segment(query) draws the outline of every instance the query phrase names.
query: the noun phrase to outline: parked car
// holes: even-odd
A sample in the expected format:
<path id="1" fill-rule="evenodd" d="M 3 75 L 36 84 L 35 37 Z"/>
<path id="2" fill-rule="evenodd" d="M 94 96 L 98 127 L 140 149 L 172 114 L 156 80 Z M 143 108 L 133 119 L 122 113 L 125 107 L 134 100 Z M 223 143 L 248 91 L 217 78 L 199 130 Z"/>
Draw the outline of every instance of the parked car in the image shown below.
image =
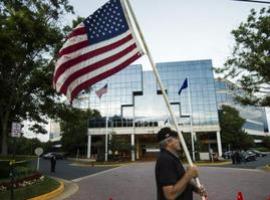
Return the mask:
<path id="1" fill-rule="evenodd" d="M 267 156 L 267 154 L 263 152 L 261 152 L 257 150 L 249 150 L 252 152 L 258 157 L 263 157 Z"/>
<path id="2" fill-rule="evenodd" d="M 241 154 L 243 159 L 245 159 L 243 160 L 247 162 L 250 161 L 256 161 L 256 158 L 257 160 L 256 154 L 255 154 L 250 151 L 245 151 L 247 152 L 242 152 Z"/>
<path id="3" fill-rule="evenodd" d="M 60 152 L 50 152 L 43 155 L 44 160 L 45 159 L 51 159 L 53 155 L 54 157 L 55 155 L 56 159 L 64 159 L 64 154 Z"/>

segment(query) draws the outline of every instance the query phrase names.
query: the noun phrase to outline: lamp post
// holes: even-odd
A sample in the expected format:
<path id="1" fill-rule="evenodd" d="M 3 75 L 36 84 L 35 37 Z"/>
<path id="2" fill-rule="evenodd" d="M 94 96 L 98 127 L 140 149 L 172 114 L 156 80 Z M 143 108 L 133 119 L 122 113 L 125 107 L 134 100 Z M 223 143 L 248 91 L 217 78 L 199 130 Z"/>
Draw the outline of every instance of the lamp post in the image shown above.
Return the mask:
<path id="1" fill-rule="evenodd" d="M 12 122 L 11 135 L 11 136 L 13 139 L 13 146 L 12 161 L 11 159 L 9 164 L 10 166 L 10 186 L 11 184 L 10 189 L 10 199 L 13 200 L 14 198 L 14 191 L 13 187 L 14 183 L 14 168 L 15 160 L 16 144 L 16 137 L 20 137 L 21 131 L 21 125 L 20 123 Z"/>

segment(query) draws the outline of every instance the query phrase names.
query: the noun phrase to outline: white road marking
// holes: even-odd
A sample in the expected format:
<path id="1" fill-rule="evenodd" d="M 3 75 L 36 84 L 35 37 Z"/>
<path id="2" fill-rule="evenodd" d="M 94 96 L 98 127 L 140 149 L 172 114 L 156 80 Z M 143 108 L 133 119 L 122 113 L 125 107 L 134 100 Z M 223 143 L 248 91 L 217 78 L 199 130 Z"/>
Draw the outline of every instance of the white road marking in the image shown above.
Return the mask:
<path id="1" fill-rule="evenodd" d="M 122 165 L 124 166 L 117 167 L 110 169 L 102 171 L 97 173 L 82 177 L 75 179 L 71 180 L 74 182 L 79 182 L 86 179 L 97 176 L 103 174 L 110 172 L 115 170 L 126 166 L 127 165 Z"/>

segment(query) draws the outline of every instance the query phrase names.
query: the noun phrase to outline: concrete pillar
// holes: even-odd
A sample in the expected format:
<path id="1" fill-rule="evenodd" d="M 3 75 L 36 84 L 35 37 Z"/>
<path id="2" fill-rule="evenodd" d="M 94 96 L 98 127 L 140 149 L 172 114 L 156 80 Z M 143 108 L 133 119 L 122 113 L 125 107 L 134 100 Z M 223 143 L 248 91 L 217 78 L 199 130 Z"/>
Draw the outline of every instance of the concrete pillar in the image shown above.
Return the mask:
<path id="1" fill-rule="evenodd" d="M 137 138 L 136 149 L 136 158 L 139 159 L 140 159 L 140 149 L 139 146 L 140 148 L 139 143 L 139 138 Z"/>
<path id="2" fill-rule="evenodd" d="M 87 152 L 87 158 L 90 159 L 91 157 L 91 135 L 88 135 L 88 139 Z"/>
<path id="3" fill-rule="evenodd" d="M 106 132 L 105 137 L 105 160 L 107 163 L 108 159 L 108 135 Z"/>
<path id="4" fill-rule="evenodd" d="M 222 155 L 222 146 L 220 133 L 218 130 L 216 133 L 217 137 L 217 141 L 218 151 L 218 156 L 221 157 Z"/>
<path id="5" fill-rule="evenodd" d="M 191 133 L 191 139 L 192 153 L 192 158 L 194 162 L 196 161 L 195 154 L 195 149 L 194 138 L 194 134 L 196 133 L 192 132 Z"/>
<path id="6" fill-rule="evenodd" d="M 108 159 L 108 115 L 106 118 L 106 122 L 105 137 L 105 160 L 107 163 Z"/>
<path id="7" fill-rule="evenodd" d="M 135 135 L 133 134 L 131 134 L 131 144 L 132 148 L 131 153 L 131 161 L 135 161 L 135 148 L 134 150 L 135 144 Z"/>

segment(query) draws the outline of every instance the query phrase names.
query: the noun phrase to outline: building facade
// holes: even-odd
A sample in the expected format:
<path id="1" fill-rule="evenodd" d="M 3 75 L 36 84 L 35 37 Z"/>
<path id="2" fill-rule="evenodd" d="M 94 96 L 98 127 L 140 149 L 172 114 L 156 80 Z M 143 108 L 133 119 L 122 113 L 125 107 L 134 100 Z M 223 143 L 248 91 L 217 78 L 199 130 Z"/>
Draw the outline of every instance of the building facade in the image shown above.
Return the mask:
<path id="1" fill-rule="evenodd" d="M 159 145 L 156 140 L 156 134 L 161 127 L 168 126 L 172 126 L 170 116 L 152 71 L 143 71 L 142 65 L 131 65 L 118 73 L 94 85 L 90 89 L 90 93 L 80 95 L 78 99 L 73 102 L 74 107 L 97 109 L 101 114 L 103 118 L 89 120 L 88 139 L 88 157 L 95 155 L 98 147 L 97 142 L 105 140 L 106 146 L 111 134 L 125 138 L 127 143 L 131 145 L 131 153 L 127 152 L 132 160 L 144 158 L 159 150 Z M 187 139 L 188 146 L 191 152 L 200 152 L 199 156 L 203 159 L 209 158 L 209 154 L 210 148 L 221 157 L 222 151 L 215 85 L 211 60 L 197 60 L 193 61 L 157 63 L 157 67 L 164 86 L 168 95 L 169 101 L 176 117 L 180 130 L 182 130 Z M 107 84 L 108 85 L 107 92 L 99 98 L 95 92 Z M 184 89 L 179 96 L 178 92 L 186 77 L 188 81 L 188 88 Z M 108 148 L 104 148 L 105 159 L 110 152 Z M 199 146 L 193 145 L 193 141 L 200 144 Z"/>
<path id="2" fill-rule="evenodd" d="M 60 127 L 60 123 L 51 119 L 49 121 L 49 141 L 54 142 L 58 142 L 60 141 L 62 137 Z"/>

